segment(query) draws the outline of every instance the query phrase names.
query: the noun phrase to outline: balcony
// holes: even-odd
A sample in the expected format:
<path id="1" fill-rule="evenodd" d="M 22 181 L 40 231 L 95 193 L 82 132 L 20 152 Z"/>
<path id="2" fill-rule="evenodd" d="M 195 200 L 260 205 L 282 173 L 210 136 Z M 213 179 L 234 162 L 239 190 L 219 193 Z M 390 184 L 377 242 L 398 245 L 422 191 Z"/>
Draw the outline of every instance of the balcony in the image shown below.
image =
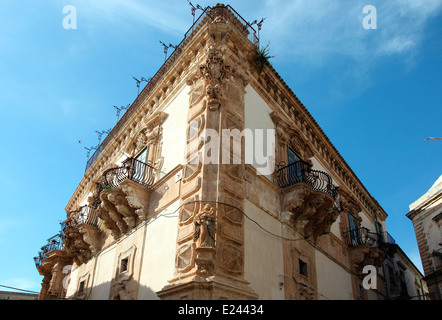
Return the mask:
<path id="1" fill-rule="evenodd" d="M 129 159 L 125 161 L 121 167 L 112 168 L 107 170 L 103 173 L 103 183 L 104 187 L 111 188 L 119 188 L 122 182 L 128 179 L 140 184 L 148 188 L 153 184 L 154 180 L 154 174 L 155 170 L 154 166 L 150 163 L 145 163 L 140 161 L 133 158 L 129 158 Z"/>
<path id="2" fill-rule="evenodd" d="M 388 232 L 384 232 L 384 238 L 381 237 L 381 242 L 379 246 L 380 249 L 384 251 L 384 255 L 392 257 L 390 256 L 392 256 L 397 252 L 398 248 L 394 239 Z"/>
<path id="3" fill-rule="evenodd" d="M 371 232 L 368 228 L 362 227 L 358 228 L 347 230 L 349 231 L 344 232 L 344 239 L 347 246 L 351 248 L 356 247 L 362 245 L 367 245 L 374 248 L 379 248 L 384 242 L 381 236 L 377 233 Z"/>
<path id="4" fill-rule="evenodd" d="M 382 264 L 385 254 L 385 242 L 382 236 L 376 232 L 372 232 L 367 228 L 362 227 L 358 228 L 349 229 L 343 232 L 343 238 L 349 249 L 349 254 L 352 270 L 362 278 L 364 277 L 362 271 L 365 265 L 372 265 L 378 267 Z"/>
<path id="5" fill-rule="evenodd" d="M 69 213 L 70 216 L 68 220 L 66 220 L 64 230 L 66 230 L 70 228 L 78 228 L 84 225 L 86 225 L 98 228 L 98 217 L 95 209 L 87 205 L 83 206 L 78 210 Z"/>
<path id="6" fill-rule="evenodd" d="M 38 271 L 40 275 L 44 276 L 42 283 L 42 288 L 40 292 L 39 300 L 51 300 L 63 298 L 65 293 L 63 286 L 63 277 L 64 279 L 63 271 L 65 266 L 72 264 L 72 258 L 66 248 L 66 236 L 63 231 L 58 234 L 48 239 L 47 244 L 43 246 L 38 254 L 34 259 Z"/>
<path id="7" fill-rule="evenodd" d="M 116 239 L 127 232 L 132 229 L 142 221 L 147 219 L 149 199 L 152 185 L 154 184 L 156 171 L 151 162 L 145 163 L 133 158 L 130 158 L 123 162 L 122 166 L 109 169 L 104 172 L 100 181 L 97 185 L 96 193 L 90 200 L 91 205 L 96 209 L 97 215 L 103 222 L 104 227 L 111 231 L 112 236 Z"/>
<path id="8" fill-rule="evenodd" d="M 282 190 L 282 211 L 290 214 L 290 218 L 298 229 L 303 232 L 306 238 L 311 237 L 315 243 L 319 236 L 330 232 L 330 228 L 341 211 L 337 188 L 333 185 L 333 181 L 329 174 L 321 171 L 311 169 L 310 165 L 303 161 L 296 161 L 290 164 L 280 167 L 275 173 L 276 182 Z"/>
<path id="9" fill-rule="evenodd" d="M 47 244 L 42 247 L 41 246 L 41 251 L 39 251 L 38 256 L 34 257 L 34 261 L 37 267 L 39 266 L 43 266 L 43 260 L 47 258 L 47 254 L 52 251 L 57 250 L 61 250 L 63 243 L 63 234 L 61 233 L 52 237 L 47 240 Z"/>
<path id="10" fill-rule="evenodd" d="M 69 212 L 67 220 L 62 223 L 62 229 L 66 237 L 66 250 L 70 252 L 76 262 L 81 263 L 88 259 L 89 257 L 97 252 L 100 244 L 100 239 L 101 231 L 99 227 L 97 211 L 92 207 L 86 205 L 79 208 L 79 210 Z M 78 257 L 80 251 L 82 257 Z"/>
<path id="11" fill-rule="evenodd" d="M 324 172 L 316 170 L 311 170 L 310 165 L 305 162 L 300 160 L 301 161 L 296 161 L 288 165 L 282 167 L 277 170 L 277 183 L 280 188 L 286 188 L 294 185 L 298 183 L 305 183 L 311 186 L 314 191 L 320 192 L 328 194 L 333 197 L 337 196 L 336 195 L 336 189 L 333 184 L 330 175 Z"/>

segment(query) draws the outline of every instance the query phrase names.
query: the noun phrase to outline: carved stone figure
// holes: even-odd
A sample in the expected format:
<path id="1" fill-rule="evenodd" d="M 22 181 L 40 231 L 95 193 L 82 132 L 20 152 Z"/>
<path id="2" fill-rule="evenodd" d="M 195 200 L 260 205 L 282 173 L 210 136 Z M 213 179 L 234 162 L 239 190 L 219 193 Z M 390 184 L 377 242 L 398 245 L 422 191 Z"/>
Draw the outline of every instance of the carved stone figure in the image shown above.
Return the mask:
<path id="1" fill-rule="evenodd" d="M 215 247 L 215 215 L 213 206 L 206 204 L 201 212 L 196 215 L 194 219 L 195 227 L 194 239 L 197 243 L 197 247 Z"/>

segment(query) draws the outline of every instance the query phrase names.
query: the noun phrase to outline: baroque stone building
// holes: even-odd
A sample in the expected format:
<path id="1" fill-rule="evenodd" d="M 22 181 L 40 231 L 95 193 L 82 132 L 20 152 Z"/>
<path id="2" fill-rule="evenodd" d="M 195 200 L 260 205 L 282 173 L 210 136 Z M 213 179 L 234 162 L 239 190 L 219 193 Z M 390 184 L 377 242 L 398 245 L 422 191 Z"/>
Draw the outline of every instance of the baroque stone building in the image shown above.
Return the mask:
<path id="1" fill-rule="evenodd" d="M 412 222 L 415 230 L 417 242 L 425 275 L 425 279 L 428 285 L 429 292 L 432 299 L 442 300 L 442 231 L 441 227 L 442 221 L 442 174 L 429 190 L 421 197 L 409 206 L 410 210 L 406 215 Z"/>
<path id="2" fill-rule="evenodd" d="M 272 67 L 258 53 L 259 40 L 254 29 L 231 7 L 218 4 L 203 13 L 185 35 L 183 40 L 143 90 L 88 162 L 85 174 L 66 207 L 66 216 L 60 234 L 50 239 L 35 259 L 38 270 L 43 277 L 40 299 L 385 299 L 389 297 L 384 264 L 395 255 L 394 243 L 384 229 L 387 215 L 357 177 L 304 106 Z M 259 149 L 258 137 L 262 138 L 261 148 L 270 145 L 271 155 L 258 160 L 257 153 L 250 161 L 250 148 Z M 365 266 L 375 266 L 374 287 L 364 288 Z"/>

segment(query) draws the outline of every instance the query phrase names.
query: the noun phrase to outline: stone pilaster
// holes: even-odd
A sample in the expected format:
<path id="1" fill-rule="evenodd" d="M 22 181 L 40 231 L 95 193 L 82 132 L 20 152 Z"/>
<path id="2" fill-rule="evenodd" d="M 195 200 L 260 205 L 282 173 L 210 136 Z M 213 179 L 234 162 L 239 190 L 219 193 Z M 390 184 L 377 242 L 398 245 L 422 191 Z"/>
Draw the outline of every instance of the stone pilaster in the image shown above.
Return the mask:
<path id="1" fill-rule="evenodd" d="M 223 129 L 237 129 L 240 133 L 244 128 L 244 111 L 245 77 L 232 67 L 228 60 L 228 52 L 225 40 L 232 27 L 225 21 L 215 21 L 209 25 L 208 52 L 204 62 L 199 64 L 189 80 L 190 90 L 188 121 L 187 162 L 184 168 L 181 190 L 181 200 L 182 206 L 179 217 L 175 274 L 174 278 L 170 280 L 170 284 L 157 293 L 161 299 L 256 299 L 257 296 L 244 279 L 244 217 L 242 212 L 244 197 L 244 163 L 243 144 L 240 140 L 242 154 L 235 153 L 232 147 L 222 139 Z"/>

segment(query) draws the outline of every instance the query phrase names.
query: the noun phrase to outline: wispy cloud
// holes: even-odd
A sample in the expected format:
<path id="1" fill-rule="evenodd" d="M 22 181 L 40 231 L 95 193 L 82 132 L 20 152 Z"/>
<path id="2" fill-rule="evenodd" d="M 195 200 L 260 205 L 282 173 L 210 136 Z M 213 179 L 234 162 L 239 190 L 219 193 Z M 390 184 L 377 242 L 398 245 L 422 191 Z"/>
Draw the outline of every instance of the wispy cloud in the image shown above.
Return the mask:
<path id="1" fill-rule="evenodd" d="M 125 24 L 133 26 L 135 22 L 161 29 L 162 31 L 174 33 L 178 31 L 182 32 L 188 24 L 189 19 L 185 20 L 183 15 L 169 2 L 153 1 L 127 0 L 123 1 L 119 0 L 109 0 L 105 1 L 95 0 L 78 0 L 73 2 L 77 9 L 77 15 L 96 22 L 97 23 L 118 23 L 121 27 Z"/>
<path id="2" fill-rule="evenodd" d="M 316 64 L 327 63 L 336 53 L 358 61 L 390 55 L 402 55 L 411 53 L 418 48 L 423 39 L 425 28 L 430 19 L 441 12 L 442 6 L 442 0 L 404 0 L 372 1 L 368 2 L 364 0 L 354 1 L 337 1 L 315 0 L 310 1 L 296 0 L 266 0 L 261 14 L 267 17 L 266 24 L 263 30 L 263 35 L 273 43 L 273 47 L 279 57 L 299 57 L 305 62 Z M 368 4 L 375 5 L 377 13 L 377 30 L 367 30 L 363 28 L 362 21 L 367 14 L 363 14 L 363 7 Z"/>

